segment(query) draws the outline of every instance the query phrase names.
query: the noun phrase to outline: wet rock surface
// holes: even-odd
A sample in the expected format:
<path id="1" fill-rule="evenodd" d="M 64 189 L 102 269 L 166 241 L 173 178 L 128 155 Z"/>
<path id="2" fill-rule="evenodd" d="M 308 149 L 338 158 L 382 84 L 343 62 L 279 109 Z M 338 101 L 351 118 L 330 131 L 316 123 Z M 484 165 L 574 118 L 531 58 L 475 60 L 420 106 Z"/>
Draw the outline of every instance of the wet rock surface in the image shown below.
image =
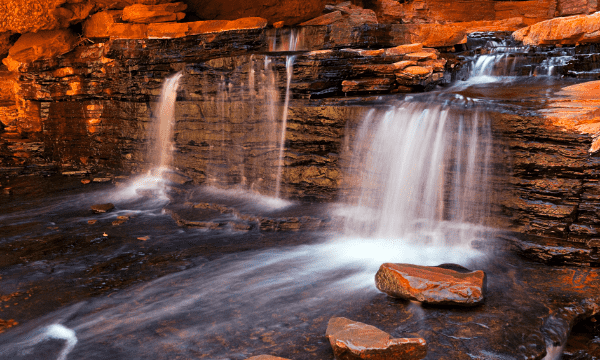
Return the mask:
<path id="1" fill-rule="evenodd" d="M 293 248 L 302 252 L 324 240 L 319 234 L 302 232 L 247 232 L 233 239 L 230 232 L 179 228 L 168 215 L 160 215 L 160 206 L 151 217 L 141 213 L 150 203 L 139 201 L 119 203 L 120 212 L 93 217 L 98 221 L 88 225 L 88 202 L 94 200 L 90 190 L 106 191 L 112 188 L 101 184 L 83 185 L 73 177 L 72 186 L 47 198 L 39 196 L 39 179 L 32 179 L 33 193 L 28 195 L 22 185 L 13 187 L 18 198 L 0 194 L 3 203 L 0 248 L 7 256 L 2 257 L 0 277 L 2 309 L 0 316 L 8 325 L 0 337 L 0 348 L 16 341 L 20 333 L 31 326 L 27 322 L 61 308 L 68 314 L 65 326 L 74 327 L 83 319 L 77 334 L 81 337 L 71 356 L 85 357 L 86 351 L 116 359 L 130 359 L 133 355 L 157 353 L 153 346 L 157 341 L 187 345 L 163 349 L 164 358 L 180 355 L 188 357 L 198 353 L 218 358 L 227 356 L 242 359 L 265 352 L 289 359 L 334 359 L 333 350 L 324 335 L 331 317 L 343 317 L 374 326 L 396 338 L 423 338 L 428 344 L 426 359 L 457 359 L 505 357 L 543 359 L 548 344 L 560 345 L 567 340 L 569 331 L 577 323 L 598 313 L 600 278 L 599 269 L 567 266 L 553 267 L 525 260 L 508 251 L 503 240 L 489 239 L 485 246 L 487 256 L 465 266 L 484 270 L 487 274 L 488 292 L 485 304 L 472 308 L 420 306 L 411 302 L 395 299 L 376 291 L 374 286 L 324 298 L 320 290 L 338 288 L 335 279 L 314 281 L 300 291 L 274 297 L 265 304 L 262 282 L 286 275 L 291 266 L 294 283 L 299 280 Z M 222 299 L 227 308 L 217 312 L 207 303 L 177 312 L 149 326 L 150 331 L 124 328 L 120 321 L 137 310 L 147 313 L 147 307 L 159 298 L 169 297 L 169 302 L 200 300 L 207 286 L 213 299 Z M 117 317 L 110 320 L 122 330 L 112 333 L 97 325 L 104 332 L 94 338 L 114 335 L 112 342 L 92 343 L 85 339 L 87 322 L 98 318 L 86 318 L 88 313 L 105 314 L 115 308 Z M 238 292 L 241 282 L 221 283 L 213 278 L 220 268 L 236 261 L 251 274 L 244 280 L 262 292 Z M 216 333 L 213 328 L 207 332 L 190 331 L 205 323 L 209 329 L 213 322 L 229 325 L 228 330 Z M 77 196 L 82 187 L 86 189 L 77 202 L 67 197 L 67 207 L 55 196 Z M 144 339 L 142 349 L 120 334 L 135 334 L 135 339 Z M 118 226 L 112 226 L 122 212 L 131 213 L 128 220 Z M 169 275 L 159 282 L 160 294 L 154 293 L 151 279 Z M 245 259 L 266 250 L 265 257 L 246 264 Z M 570 351 L 576 352 L 579 346 L 572 342 Z M 62 177 L 55 184 L 67 185 Z M 259 265 L 260 272 L 252 272 L 252 267 Z M 317 265 L 314 256 L 308 264 Z M 221 286 L 229 287 L 223 296 Z M 145 288 L 134 286 L 145 281 Z M 81 302 L 75 309 L 68 306 Z"/>
<path id="2" fill-rule="evenodd" d="M 450 266 L 429 267 L 407 264 L 400 264 L 386 263 L 381 266 L 375 277 L 375 284 L 379 290 L 393 297 L 408 300 L 415 300 L 425 304 L 444 305 L 473 306 L 481 304 L 485 300 L 486 284 L 486 274 L 482 271 L 457 271 Z"/>
<path id="3" fill-rule="evenodd" d="M 368 359 L 378 360 L 391 359 L 422 359 L 427 354 L 427 348 L 425 340 L 421 338 L 408 338 L 394 339 L 388 334 L 372 326 L 342 317 L 334 317 L 329 320 L 326 332 L 326 336 L 329 340 L 333 350 L 335 358 L 341 360 Z"/>

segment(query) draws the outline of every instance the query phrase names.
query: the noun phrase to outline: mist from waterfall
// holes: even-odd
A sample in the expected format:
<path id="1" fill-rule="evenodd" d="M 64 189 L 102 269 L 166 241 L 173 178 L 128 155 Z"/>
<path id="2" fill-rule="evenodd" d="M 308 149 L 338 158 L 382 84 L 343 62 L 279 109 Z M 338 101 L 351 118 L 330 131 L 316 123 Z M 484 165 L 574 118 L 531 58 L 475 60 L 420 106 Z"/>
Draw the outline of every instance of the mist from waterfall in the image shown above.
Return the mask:
<path id="1" fill-rule="evenodd" d="M 347 236 L 377 239 L 403 239 L 411 243 L 435 246 L 468 246 L 485 224 L 485 220 L 489 215 L 489 180 L 491 173 L 490 159 L 492 148 L 490 122 L 484 110 L 474 108 L 466 111 L 446 104 L 411 101 L 403 101 L 386 111 L 370 111 L 360 126 L 351 150 L 352 156 L 346 180 L 350 187 L 347 203 L 352 205 L 344 209 L 345 223 L 344 230 Z"/>

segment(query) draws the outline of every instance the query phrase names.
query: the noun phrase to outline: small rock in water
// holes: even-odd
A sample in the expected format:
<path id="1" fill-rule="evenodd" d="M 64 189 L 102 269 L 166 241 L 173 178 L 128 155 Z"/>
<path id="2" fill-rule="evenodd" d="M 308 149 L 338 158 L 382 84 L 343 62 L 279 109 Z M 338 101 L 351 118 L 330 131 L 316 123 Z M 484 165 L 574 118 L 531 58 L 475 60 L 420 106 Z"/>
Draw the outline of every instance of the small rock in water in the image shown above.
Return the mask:
<path id="1" fill-rule="evenodd" d="M 149 236 L 142 236 L 144 237 L 139 237 L 136 239 L 143 241 L 145 241 L 149 239 Z"/>
<path id="2" fill-rule="evenodd" d="M 111 203 L 107 203 L 105 204 L 99 204 L 93 205 L 91 206 L 91 210 L 95 213 L 105 213 L 110 211 L 114 209 L 114 205 Z"/>
<path id="3" fill-rule="evenodd" d="M 393 338 L 387 333 L 375 327 L 348 319 L 341 317 L 334 317 L 329 320 L 326 332 L 326 336 L 329 340 L 335 356 L 336 360 L 354 360 L 361 359 L 376 360 L 399 359 L 411 360 L 424 358 L 427 352 L 426 340 L 419 338 Z"/>
<path id="4" fill-rule="evenodd" d="M 82 182 L 80 183 L 84 184 L 88 184 L 92 181 L 88 179 L 84 179 L 80 181 Z"/>
<path id="5" fill-rule="evenodd" d="M 86 222 L 91 225 L 96 223 L 98 221 L 96 220 L 89 220 Z"/>
<path id="6" fill-rule="evenodd" d="M 279 357 L 268 355 L 257 355 L 259 356 L 255 356 L 245 359 L 248 360 L 290 360 L 288 359 Z"/>
<path id="7" fill-rule="evenodd" d="M 409 300 L 415 300 L 423 303 L 445 305 L 473 306 L 484 302 L 486 287 L 486 274 L 482 271 L 471 271 L 459 265 L 451 264 L 445 264 L 435 267 L 403 264 L 384 263 L 380 268 L 375 277 L 376 286 L 381 291 L 393 297 Z"/>
<path id="8" fill-rule="evenodd" d="M 93 182 L 103 183 L 101 182 L 108 182 L 112 181 L 112 178 L 106 177 L 102 177 L 104 178 L 95 178 L 94 177 Z"/>

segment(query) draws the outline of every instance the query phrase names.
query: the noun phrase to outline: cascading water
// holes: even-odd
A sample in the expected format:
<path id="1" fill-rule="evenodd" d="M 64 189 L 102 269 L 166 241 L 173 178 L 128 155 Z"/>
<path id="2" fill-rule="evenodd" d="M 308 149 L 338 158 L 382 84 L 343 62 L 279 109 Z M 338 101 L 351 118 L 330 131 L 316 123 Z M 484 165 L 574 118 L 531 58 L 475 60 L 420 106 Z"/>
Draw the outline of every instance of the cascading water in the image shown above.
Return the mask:
<path id="1" fill-rule="evenodd" d="M 474 109 L 464 111 L 445 105 L 404 101 L 385 112 L 371 112 L 362 124 L 352 150 L 352 157 L 349 182 L 358 189 L 351 193 L 349 202 L 354 205 L 346 214 L 345 232 L 349 236 L 383 239 L 404 239 L 422 244 L 467 246 L 476 237 L 477 225 L 484 225 L 488 210 L 488 180 L 490 173 L 491 132 L 488 117 L 482 110 Z"/>
<path id="2" fill-rule="evenodd" d="M 154 117 L 151 145 L 148 152 L 149 160 L 153 167 L 146 176 L 136 180 L 130 189 L 136 193 L 150 191 L 158 191 L 162 195 L 162 189 L 165 181 L 164 177 L 169 168 L 172 161 L 173 135 L 175 105 L 179 81 L 183 74 L 181 71 L 170 77 L 165 79 L 162 86 L 159 100 L 156 106 Z"/>
<path id="3" fill-rule="evenodd" d="M 281 126 L 279 146 L 279 157 L 277 171 L 276 182 L 275 197 L 280 199 L 281 182 L 284 164 L 284 153 L 288 111 L 290 96 L 290 86 L 293 73 L 293 64 L 295 59 L 295 55 L 286 56 L 286 87 L 285 98 L 282 117 Z M 290 34 L 289 45 L 288 51 L 295 51 L 298 43 L 298 32 L 293 30 Z"/>
<path id="4" fill-rule="evenodd" d="M 155 167 L 159 172 L 159 177 L 167 169 L 171 162 L 172 154 L 172 148 L 174 120 L 175 103 L 177 95 L 177 89 L 179 85 L 179 81 L 183 73 L 180 72 L 164 80 L 159 101 L 157 105 L 155 119 L 154 142 L 153 148 L 151 152 L 153 159 L 158 159 L 155 163 Z"/>

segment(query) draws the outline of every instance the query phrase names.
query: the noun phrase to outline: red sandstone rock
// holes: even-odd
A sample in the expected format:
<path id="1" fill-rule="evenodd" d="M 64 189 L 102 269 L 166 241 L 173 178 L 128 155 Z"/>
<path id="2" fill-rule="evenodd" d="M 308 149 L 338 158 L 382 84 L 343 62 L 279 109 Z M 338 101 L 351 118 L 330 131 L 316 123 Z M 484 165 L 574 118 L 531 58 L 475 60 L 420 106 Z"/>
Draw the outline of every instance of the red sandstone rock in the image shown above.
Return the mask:
<path id="1" fill-rule="evenodd" d="M 541 22 L 519 30 L 512 33 L 515 40 L 521 41 L 526 45 L 566 44 L 571 45 L 583 43 L 592 43 L 600 41 L 600 11 L 591 15 L 578 15 L 561 18 L 557 18 Z"/>
<path id="2" fill-rule="evenodd" d="M 288 359 L 274 356 L 266 355 L 257 355 L 259 356 L 255 356 L 245 359 L 248 360 L 290 360 Z"/>
<path id="3" fill-rule="evenodd" d="M 252 17 L 248 18 L 243 18 L 231 21 L 225 20 L 216 20 L 192 22 L 188 23 L 189 29 L 187 35 L 194 35 L 227 31 L 249 29 L 260 29 L 266 27 L 268 23 L 266 19 L 258 17 Z"/>
<path id="4" fill-rule="evenodd" d="M 527 25 L 531 25 L 541 21 L 547 20 L 553 18 L 556 10 L 556 0 L 531 0 L 527 1 L 494 1 L 495 20 L 506 19 L 517 17 L 523 17 L 523 22 Z"/>
<path id="5" fill-rule="evenodd" d="M 371 6 L 381 23 L 431 23 L 460 22 L 478 20 L 494 20 L 494 1 L 488 0 L 479 1 L 475 0 L 456 1 L 434 0 L 418 0 L 410 1 L 382 0 L 371 0 Z"/>
<path id="6" fill-rule="evenodd" d="M 105 35 L 113 39 L 144 39 L 149 37 L 148 33 L 148 29 L 149 25 L 145 24 L 130 24 L 116 23 L 110 26 L 108 33 Z"/>
<path id="7" fill-rule="evenodd" d="M 188 31 L 188 23 L 177 23 L 171 22 L 169 23 L 156 23 L 148 24 L 148 38 L 174 38 L 183 37 L 187 35 Z"/>
<path id="8" fill-rule="evenodd" d="M 600 81 L 590 81 L 585 83 L 568 86 L 562 89 L 556 94 L 556 98 L 551 99 L 544 112 L 544 116 L 554 125 L 569 131 L 589 135 L 592 137 L 593 141 L 589 150 L 590 153 L 594 153 L 600 150 Z"/>
<path id="9" fill-rule="evenodd" d="M 420 52 L 423 48 L 423 45 L 420 43 L 416 43 L 414 44 L 410 44 L 397 46 L 392 48 L 385 49 L 385 55 L 389 56 L 398 55 L 402 55 L 410 53 Z"/>
<path id="10" fill-rule="evenodd" d="M 126 7 L 123 10 L 122 20 L 127 22 L 140 23 L 153 23 L 175 21 L 181 20 L 185 17 L 185 13 L 181 12 L 187 8 L 187 5 L 181 2 L 176 3 L 172 3 L 156 5 L 147 5 L 137 4 Z"/>
<path id="11" fill-rule="evenodd" d="M 84 36 L 89 38 L 104 37 L 109 37 L 111 28 L 116 22 L 116 20 L 121 18 L 122 14 L 122 11 L 116 10 L 107 11 L 99 12 L 93 15 L 87 20 L 85 22 L 83 26 L 83 32 Z"/>
<path id="12" fill-rule="evenodd" d="M 10 39 L 11 34 L 10 32 L 6 32 L 4 33 L 0 33 L 0 58 L 4 57 L 8 52 L 11 46 Z"/>
<path id="13" fill-rule="evenodd" d="M 598 6 L 597 0 L 557 0 L 557 16 L 564 16 L 580 14 L 589 14 L 593 13 L 597 10 Z"/>
<path id="14" fill-rule="evenodd" d="M 418 265 L 385 263 L 380 268 L 375 277 L 376 286 L 381 291 L 393 297 L 433 304 L 449 304 L 471 306 L 484 302 L 486 279 L 484 271 L 477 271 L 465 273 L 439 267 L 419 266 Z"/>
<path id="15" fill-rule="evenodd" d="M 341 317 L 334 317 L 329 320 L 326 335 L 330 342 L 336 359 L 341 360 L 357 360 L 361 359 L 370 360 L 389 360 L 393 359 L 398 360 L 421 359 L 427 354 L 426 341 L 421 338 L 402 338 L 392 339 L 390 335 L 377 328 L 363 323 L 357 322 Z"/>
<path id="16" fill-rule="evenodd" d="M 22 64 L 27 64 L 40 59 L 48 59 L 68 52 L 74 47 L 77 42 L 77 37 L 69 29 L 42 31 L 36 33 L 28 33 L 21 36 L 9 50 L 9 56 L 2 61 L 11 71 L 15 71 Z"/>
<path id="17" fill-rule="evenodd" d="M 397 83 L 402 85 L 409 86 L 421 85 L 424 86 L 430 84 L 434 80 L 433 76 L 433 68 L 429 66 L 409 66 L 395 73 Z M 440 78 L 435 79 L 439 80 Z"/>
<path id="18" fill-rule="evenodd" d="M 253 1 L 243 0 L 188 0 L 187 3 L 191 9 L 195 11 L 200 18 L 208 20 L 232 20 L 245 17 L 262 17 L 267 19 L 270 24 L 281 21 L 290 26 L 298 24 L 321 15 L 325 5 L 326 0 L 314 0 L 310 1 L 302 0 L 257 0 Z"/>
<path id="19" fill-rule="evenodd" d="M 388 92 L 392 89 L 395 79 L 393 78 L 361 78 L 363 79 L 347 80 L 342 81 L 342 92 Z"/>

